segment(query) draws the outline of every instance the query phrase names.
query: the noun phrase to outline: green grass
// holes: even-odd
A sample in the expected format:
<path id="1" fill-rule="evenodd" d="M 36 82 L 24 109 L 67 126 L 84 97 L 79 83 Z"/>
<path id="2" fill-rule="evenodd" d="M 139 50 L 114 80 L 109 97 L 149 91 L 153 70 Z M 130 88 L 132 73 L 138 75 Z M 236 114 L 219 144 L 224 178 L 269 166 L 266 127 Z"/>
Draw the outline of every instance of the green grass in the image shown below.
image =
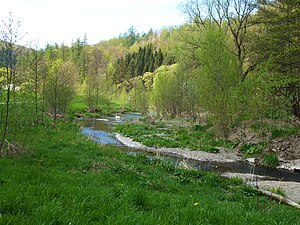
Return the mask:
<path id="1" fill-rule="evenodd" d="M 300 133 L 300 128 L 299 126 L 297 127 L 280 127 L 272 129 L 272 139 L 280 138 L 282 137 L 286 137 Z"/>
<path id="2" fill-rule="evenodd" d="M 0 224 L 24 225 L 29 224 L 158 224 L 269 224 L 300 224 L 299 210 L 293 208 L 269 199 L 263 196 L 256 196 L 256 192 L 238 179 L 229 180 L 221 177 L 215 173 L 179 169 L 167 162 L 158 160 L 153 160 L 143 155 L 134 156 L 128 155 L 113 147 L 100 147 L 81 135 L 76 127 L 66 124 L 59 124 L 56 129 L 39 127 L 30 129 L 26 135 L 26 140 L 23 144 L 28 152 L 13 158 L 7 157 L 0 158 Z"/>
<path id="3" fill-rule="evenodd" d="M 246 143 L 242 145 L 240 149 L 242 153 L 243 153 L 247 156 L 251 156 L 260 155 L 265 147 L 266 147 L 266 144 L 263 142 L 256 144 L 250 143 Z"/>
<path id="4" fill-rule="evenodd" d="M 140 142 L 147 146 L 154 147 L 160 147 L 183 148 L 188 148 L 194 150 L 201 150 L 215 153 L 219 151 L 217 147 L 225 147 L 231 149 L 237 144 L 230 141 L 221 140 L 216 138 L 213 133 L 209 129 L 211 125 L 197 125 L 192 127 L 188 127 L 168 126 L 160 122 L 152 125 L 144 121 L 143 123 L 134 123 L 120 124 L 116 127 L 115 131 L 127 136 L 131 137 L 135 140 Z"/>
<path id="5" fill-rule="evenodd" d="M 252 130 L 256 132 L 260 132 L 260 130 L 270 130 L 271 132 L 271 139 L 282 138 L 297 134 L 299 134 L 300 132 L 300 128 L 298 124 L 293 123 L 281 125 L 276 125 L 276 122 L 274 122 L 274 123 L 270 128 L 270 125 L 265 123 L 261 124 L 254 124 L 251 126 Z M 281 122 L 280 120 L 279 122 Z"/>
<path id="6" fill-rule="evenodd" d="M 79 115 L 85 117 L 91 117 L 104 116 L 111 115 L 119 111 L 124 109 L 125 111 L 129 110 L 129 108 L 124 106 L 122 102 L 114 101 L 110 101 L 101 97 L 100 102 L 97 108 L 100 112 L 88 112 L 88 106 L 87 101 L 85 96 L 76 96 L 70 104 L 67 111 L 67 114 L 69 118 L 73 118 L 77 115 Z"/>
<path id="7" fill-rule="evenodd" d="M 279 165 L 279 161 L 278 156 L 274 153 L 270 153 L 263 156 L 263 161 L 264 165 L 272 167 L 275 167 Z"/>

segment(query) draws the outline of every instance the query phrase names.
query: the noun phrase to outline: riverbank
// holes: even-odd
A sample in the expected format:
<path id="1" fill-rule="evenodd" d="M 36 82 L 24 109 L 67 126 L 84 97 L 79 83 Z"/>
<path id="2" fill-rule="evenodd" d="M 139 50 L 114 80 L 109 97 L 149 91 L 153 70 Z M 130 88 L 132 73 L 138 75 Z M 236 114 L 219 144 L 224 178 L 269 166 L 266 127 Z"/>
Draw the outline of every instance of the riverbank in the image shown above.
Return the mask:
<path id="1" fill-rule="evenodd" d="M 118 140 L 126 146 L 133 148 L 140 149 L 157 154 L 162 154 L 190 159 L 191 159 L 199 161 L 204 161 L 225 162 L 233 162 L 242 161 L 242 158 L 233 152 L 229 152 L 224 149 L 220 148 L 218 153 L 212 153 L 201 151 L 192 151 L 188 149 L 172 148 L 168 148 L 162 147 L 158 148 L 148 147 L 138 142 L 134 141 L 130 138 L 122 135 L 116 132 L 115 136 Z"/>
<path id="2" fill-rule="evenodd" d="M 198 161 L 223 162 L 235 162 L 244 160 L 234 152 L 229 152 L 222 149 L 217 153 L 211 153 L 200 151 L 192 151 L 188 149 L 170 148 L 158 148 L 148 147 L 138 142 L 132 140 L 131 138 L 122 136 L 121 134 L 116 133 L 115 135 L 118 140 L 126 146 L 133 148 L 140 149 L 145 151 L 154 153 L 158 155 L 169 155 L 186 159 L 190 159 Z M 264 176 L 259 176 L 251 174 L 230 173 L 221 174 L 222 176 L 231 178 L 236 177 L 243 179 L 246 183 L 254 187 L 257 187 L 268 190 L 275 190 L 280 189 L 284 193 L 292 200 L 297 203 L 300 203 L 300 183 L 296 182 L 285 182 L 283 181 L 267 180 L 272 178 Z"/>
<path id="3" fill-rule="evenodd" d="M 196 224 L 232 224 L 300 224 L 299 210 L 283 204 L 279 204 L 264 196 L 257 195 L 256 191 L 237 179 L 224 179 L 215 173 L 180 169 L 165 161 L 150 159 L 143 155 L 128 155 L 116 147 L 99 145 L 82 135 L 76 126 L 63 123 L 54 127 L 34 127 L 24 135 L 23 151 L 17 155 L 0 157 L 0 224 L 125 224 Z"/>

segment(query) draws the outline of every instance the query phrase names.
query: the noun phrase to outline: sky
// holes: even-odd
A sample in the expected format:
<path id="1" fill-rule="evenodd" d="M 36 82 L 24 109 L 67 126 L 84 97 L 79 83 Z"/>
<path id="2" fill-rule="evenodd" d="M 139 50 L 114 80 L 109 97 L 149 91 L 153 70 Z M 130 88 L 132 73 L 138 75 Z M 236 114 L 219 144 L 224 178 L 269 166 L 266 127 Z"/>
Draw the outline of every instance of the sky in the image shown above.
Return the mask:
<path id="1" fill-rule="evenodd" d="M 52 44 L 56 43 L 69 45 L 79 37 L 82 39 L 86 33 L 88 44 L 95 44 L 103 40 L 107 40 L 114 37 L 118 37 L 120 33 L 124 33 L 133 25 L 139 33 L 143 32 L 147 32 L 151 29 L 156 30 L 166 27 L 179 25 L 184 23 L 185 19 L 183 14 L 180 9 L 179 5 L 185 0 L 93 0 L 0 0 L 1 11 L 0 20 L 7 20 L 10 12 L 15 21 L 20 21 L 20 32 L 25 35 L 22 42 L 35 42 L 41 47 L 47 43 Z"/>

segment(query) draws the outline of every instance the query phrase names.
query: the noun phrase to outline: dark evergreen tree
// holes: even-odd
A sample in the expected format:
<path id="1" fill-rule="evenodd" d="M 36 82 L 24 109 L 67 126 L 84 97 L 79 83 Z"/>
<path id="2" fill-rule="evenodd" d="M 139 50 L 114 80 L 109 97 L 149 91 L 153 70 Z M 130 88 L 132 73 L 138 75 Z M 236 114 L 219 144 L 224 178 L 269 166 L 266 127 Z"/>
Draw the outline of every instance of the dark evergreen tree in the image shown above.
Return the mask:
<path id="1" fill-rule="evenodd" d="M 277 93 L 284 96 L 292 101 L 292 110 L 294 115 L 300 118 L 300 41 L 300 0 L 278 0 L 274 1 L 266 1 L 262 2 L 258 15 L 265 28 L 265 30 L 258 42 L 258 55 L 260 59 L 268 70 L 274 74 L 276 72 L 278 81 L 275 85 L 275 89 Z"/>
<path id="2" fill-rule="evenodd" d="M 159 49 L 158 53 L 156 50 L 155 54 L 156 52 L 155 57 L 155 69 L 156 69 L 163 64 L 164 58 L 164 57 L 163 53 L 161 49 Z"/>
<path id="3" fill-rule="evenodd" d="M 152 72 L 160 66 L 162 65 L 164 57 L 163 53 L 160 48 L 159 51 L 156 51 L 152 44 L 149 44 L 144 47 L 140 47 L 138 51 L 138 52 L 131 53 L 127 53 L 123 59 L 123 57 L 118 59 L 115 64 L 115 68 L 114 81 L 116 83 L 120 83 L 124 81 L 125 79 L 129 79 L 137 76 L 142 75 L 147 72 Z"/>

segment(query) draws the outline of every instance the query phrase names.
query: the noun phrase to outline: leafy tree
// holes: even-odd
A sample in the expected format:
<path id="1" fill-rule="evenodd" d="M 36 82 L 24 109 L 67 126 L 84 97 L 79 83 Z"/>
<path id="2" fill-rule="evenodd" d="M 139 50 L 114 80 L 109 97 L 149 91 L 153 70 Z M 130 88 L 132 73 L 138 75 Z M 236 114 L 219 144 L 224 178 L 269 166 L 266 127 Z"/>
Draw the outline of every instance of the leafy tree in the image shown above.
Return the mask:
<path id="1" fill-rule="evenodd" d="M 273 80 L 273 91 L 279 95 L 284 96 L 292 104 L 292 113 L 300 119 L 300 44 L 299 46 L 300 38 L 300 0 L 277 0 L 275 1 L 262 1 L 258 13 L 258 20 L 264 27 L 259 37 L 256 48 L 258 54 L 257 56 L 260 60 L 263 69 L 268 71 Z"/>
<path id="2" fill-rule="evenodd" d="M 1 50 L 1 60 L 3 68 L 5 68 L 1 70 L 4 72 L 4 86 L 1 88 L 4 88 L 6 93 L 5 100 L 5 111 L 3 125 L 3 129 L 1 126 L 1 132 L 0 151 L 2 150 L 6 137 L 9 124 L 9 119 L 11 100 L 11 95 L 15 92 L 16 84 L 16 71 L 18 60 L 18 56 L 21 51 L 17 44 L 20 39 L 20 35 L 19 30 L 20 26 L 20 22 L 15 22 L 11 14 L 10 14 L 7 21 L 2 21 L 2 24 L 0 32 Z M 2 126 L 2 120 L 1 123 Z"/>
<path id="3" fill-rule="evenodd" d="M 200 50 L 199 58 L 202 63 L 199 73 L 201 102 L 203 106 L 209 113 L 215 127 L 221 136 L 227 137 L 232 120 L 231 117 L 232 113 L 230 110 L 230 98 L 239 81 L 239 77 L 238 68 L 233 54 L 228 50 L 226 42 L 227 42 L 224 32 L 212 26 L 213 27 L 208 27 L 203 37 L 204 44 Z"/>
<path id="4" fill-rule="evenodd" d="M 57 119 L 59 115 L 64 114 L 68 105 L 71 101 L 75 94 L 75 86 L 76 82 L 77 72 L 75 65 L 70 61 L 64 63 L 61 59 L 57 59 L 53 61 L 49 71 L 49 74 L 47 78 L 45 90 L 45 95 L 47 106 L 49 111 L 53 117 L 53 122 L 55 126 Z"/>
<path id="5" fill-rule="evenodd" d="M 179 87 L 179 83 L 177 81 L 175 72 L 177 68 L 177 65 L 169 66 L 169 67 L 165 66 L 158 69 L 155 76 L 153 83 L 153 89 L 151 95 L 152 101 L 156 109 L 156 112 L 161 115 L 166 116 L 172 117 L 180 115 L 180 108 L 181 104 L 184 100 L 180 94 Z"/>
<path id="6" fill-rule="evenodd" d="M 249 27 L 253 25 L 251 17 L 257 6 L 256 0 L 210 0 L 206 1 L 198 0 L 188 0 L 182 7 L 183 11 L 188 17 L 191 23 L 192 30 L 202 32 L 202 30 L 208 27 L 209 28 L 212 24 L 220 28 L 224 33 L 233 38 L 234 48 L 233 52 L 237 60 L 241 82 L 244 81 L 248 74 L 255 69 L 255 64 L 250 60 L 249 53 L 249 46 L 247 42 Z"/>
<path id="7" fill-rule="evenodd" d="M 149 107 L 149 93 L 145 88 L 144 84 L 143 83 L 143 78 L 140 76 L 132 79 L 131 82 L 133 83 L 132 86 L 133 86 L 129 94 L 131 103 L 134 109 L 144 114 L 147 114 Z"/>

